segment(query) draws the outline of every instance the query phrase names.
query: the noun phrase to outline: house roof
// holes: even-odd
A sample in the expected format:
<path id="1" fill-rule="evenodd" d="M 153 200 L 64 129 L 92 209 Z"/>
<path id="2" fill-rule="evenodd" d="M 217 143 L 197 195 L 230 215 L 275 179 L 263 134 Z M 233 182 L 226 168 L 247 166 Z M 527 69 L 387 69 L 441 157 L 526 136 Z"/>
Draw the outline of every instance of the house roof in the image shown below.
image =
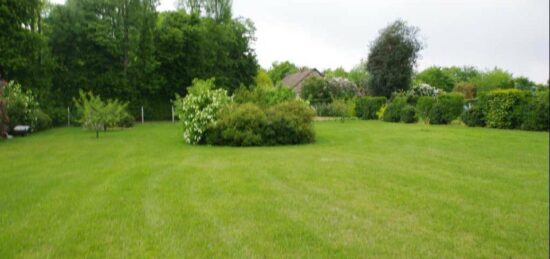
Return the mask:
<path id="1" fill-rule="evenodd" d="M 318 70 L 314 68 L 315 69 L 303 69 L 299 71 L 296 73 L 288 75 L 282 80 L 282 83 L 288 86 L 293 89 L 297 87 L 301 82 L 311 75 L 311 74 L 316 73 L 322 76 L 322 74 Z"/>

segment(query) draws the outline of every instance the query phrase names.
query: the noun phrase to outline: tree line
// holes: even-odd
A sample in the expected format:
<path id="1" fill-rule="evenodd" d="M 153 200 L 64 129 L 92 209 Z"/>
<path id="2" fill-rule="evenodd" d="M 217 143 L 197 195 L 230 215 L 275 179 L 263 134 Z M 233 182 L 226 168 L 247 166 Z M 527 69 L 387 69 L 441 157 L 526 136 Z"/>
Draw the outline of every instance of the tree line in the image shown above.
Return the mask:
<path id="1" fill-rule="evenodd" d="M 0 65 L 2 77 L 9 81 L 14 80 L 33 90 L 44 109 L 56 123 L 64 122 L 66 107 L 73 105 L 72 99 L 78 95 L 80 90 L 89 91 L 109 99 L 117 99 L 130 103 L 130 111 L 137 114 L 140 106 L 144 106 L 150 119 L 165 119 L 170 117 L 170 102 L 177 93 L 183 95 L 194 78 L 216 78 L 216 84 L 232 93 L 239 85 L 251 85 L 258 70 L 256 55 L 251 46 L 255 39 L 255 25 L 248 19 L 233 17 L 231 10 L 232 0 L 179 0 L 177 11 L 157 12 L 158 0 L 68 0 L 63 5 L 53 5 L 44 0 L 7 0 L 0 3 Z"/>

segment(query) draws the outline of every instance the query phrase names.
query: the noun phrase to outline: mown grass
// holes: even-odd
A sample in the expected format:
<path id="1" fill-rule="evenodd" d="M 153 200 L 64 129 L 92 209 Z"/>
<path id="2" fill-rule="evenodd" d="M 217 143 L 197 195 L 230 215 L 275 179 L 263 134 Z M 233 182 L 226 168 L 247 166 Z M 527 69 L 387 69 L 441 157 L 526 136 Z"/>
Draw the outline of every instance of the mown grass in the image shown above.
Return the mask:
<path id="1" fill-rule="evenodd" d="M 178 126 L 167 123 L 150 123 L 126 130 L 109 132 L 96 139 L 94 133 L 75 128 L 59 128 L 0 144 L 0 258 L 73 258 L 77 257 L 108 258 L 171 258 L 270 257 L 274 258 L 373 257 L 451 258 L 456 257 L 505 258 L 546 258 L 548 254 L 548 192 L 548 133 L 468 128 L 460 126 L 433 126 L 396 124 L 370 121 L 316 122 L 317 142 L 311 145 L 252 148 L 190 146 L 183 143 Z"/>

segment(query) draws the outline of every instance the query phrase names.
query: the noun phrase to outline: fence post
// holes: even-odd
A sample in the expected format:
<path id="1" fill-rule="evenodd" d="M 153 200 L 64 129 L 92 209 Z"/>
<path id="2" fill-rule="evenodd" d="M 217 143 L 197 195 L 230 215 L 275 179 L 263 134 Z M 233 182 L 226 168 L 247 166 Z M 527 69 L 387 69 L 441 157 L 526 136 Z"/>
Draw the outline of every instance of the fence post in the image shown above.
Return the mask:
<path id="1" fill-rule="evenodd" d="M 68 105 L 67 110 L 67 124 L 69 128 L 70 126 L 70 108 Z"/>
<path id="2" fill-rule="evenodd" d="M 144 109 L 142 105 L 141 107 L 141 119 L 142 125 L 144 122 Z"/>

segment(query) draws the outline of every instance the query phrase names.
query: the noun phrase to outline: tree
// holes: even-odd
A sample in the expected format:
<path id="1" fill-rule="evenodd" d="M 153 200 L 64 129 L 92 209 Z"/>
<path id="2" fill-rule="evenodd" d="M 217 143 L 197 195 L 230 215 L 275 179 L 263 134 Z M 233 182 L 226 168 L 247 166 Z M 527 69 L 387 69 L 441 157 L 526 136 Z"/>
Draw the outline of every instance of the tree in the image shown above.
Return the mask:
<path id="1" fill-rule="evenodd" d="M 300 94 L 301 98 L 308 101 L 313 104 L 326 103 L 330 103 L 332 100 L 332 95 L 330 87 L 328 81 L 322 78 L 314 77 L 310 77 L 305 80 L 302 86 Z"/>
<path id="2" fill-rule="evenodd" d="M 96 138 L 99 138 L 99 131 L 105 129 L 106 122 L 107 116 L 105 107 L 105 103 L 102 101 L 100 97 L 95 95 L 91 92 L 86 93 L 83 91 L 79 92 L 80 99 L 74 99 L 74 103 L 78 110 L 81 117 L 79 121 L 83 127 L 88 129 L 95 130 L 96 134 Z"/>
<path id="3" fill-rule="evenodd" d="M 462 67 L 453 66 L 449 67 L 445 67 L 441 68 L 442 72 L 448 76 L 454 83 L 455 84 L 462 82 L 468 82 L 472 79 L 478 76 L 481 72 L 476 68 L 472 66 L 464 66 Z"/>
<path id="4" fill-rule="evenodd" d="M 288 61 L 283 61 L 285 62 L 273 62 L 271 67 L 268 71 L 268 74 L 271 79 L 274 83 L 276 83 L 282 80 L 286 75 L 295 73 L 298 71 L 298 67 L 294 64 Z"/>
<path id="5" fill-rule="evenodd" d="M 359 95 L 363 96 L 367 95 L 368 83 L 369 75 L 366 69 L 366 63 L 362 62 L 356 66 L 352 69 L 350 71 L 348 75 L 348 79 L 354 82 L 357 86 L 359 90 Z"/>
<path id="6" fill-rule="evenodd" d="M 427 84 L 448 92 L 452 91 L 453 87 L 455 83 L 452 78 L 443 72 L 442 68 L 435 66 L 427 68 L 421 72 L 416 75 L 416 80 Z"/>
<path id="7" fill-rule="evenodd" d="M 418 56 L 418 52 L 424 47 L 417 37 L 418 32 L 418 28 L 412 26 L 408 26 L 407 23 L 401 20 L 397 20 L 382 30 L 378 38 L 371 45 L 367 63 L 367 70 L 369 74 L 369 92 L 374 95 L 390 97 L 392 93 L 398 90 L 407 90 L 410 86 L 414 66 Z"/>
<path id="8" fill-rule="evenodd" d="M 525 90 L 530 90 L 532 91 L 536 89 L 537 84 L 526 77 L 521 76 L 513 79 L 514 87 L 518 89 Z"/>
<path id="9" fill-rule="evenodd" d="M 504 88 L 513 88 L 514 86 L 513 78 L 512 74 L 504 70 L 497 68 L 493 68 L 495 69 L 482 73 L 476 77 L 469 81 L 476 86 L 478 96 L 481 92 L 482 94 L 495 89 Z"/>

